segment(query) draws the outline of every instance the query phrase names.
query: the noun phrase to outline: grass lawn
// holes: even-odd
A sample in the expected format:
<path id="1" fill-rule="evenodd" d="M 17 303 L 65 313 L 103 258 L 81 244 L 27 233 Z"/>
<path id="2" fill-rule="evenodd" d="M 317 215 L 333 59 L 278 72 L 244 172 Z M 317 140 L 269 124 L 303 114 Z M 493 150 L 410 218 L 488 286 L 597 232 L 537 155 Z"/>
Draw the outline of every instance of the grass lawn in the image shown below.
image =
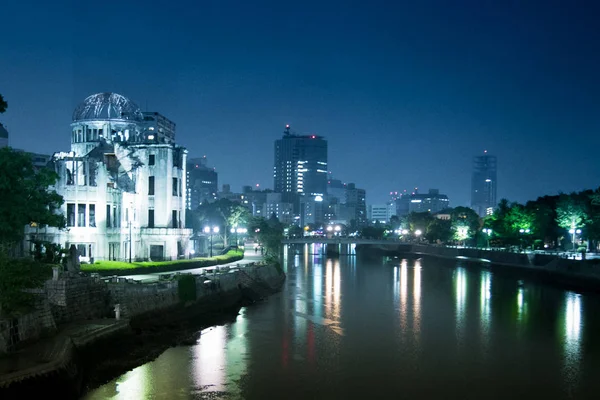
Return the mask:
<path id="1" fill-rule="evenodd" d="M 104 275 L 125 275 L 144 274 L 158 272 L 166 272 L 179 270 L 192 269 L 228 263 L 243 259 L 243 251 L 239 250 L 230 250 L 227 254 L 223 255 L 215 256 L 211 258 L 198 258 L 170 261 L 161 261 L 135 262 L 131 263 L 119 261 L 97 261 L 93 264 L 81 264 L 81 270 L 85 272 L 95 272 Z"/>

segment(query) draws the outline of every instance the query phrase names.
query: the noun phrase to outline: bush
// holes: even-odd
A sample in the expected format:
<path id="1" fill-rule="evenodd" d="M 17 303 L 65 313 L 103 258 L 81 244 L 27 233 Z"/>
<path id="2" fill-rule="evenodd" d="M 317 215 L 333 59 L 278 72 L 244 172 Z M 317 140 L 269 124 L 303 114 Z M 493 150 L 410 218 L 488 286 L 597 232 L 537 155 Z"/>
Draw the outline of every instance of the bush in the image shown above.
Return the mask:
<path id="1" fill-rule="evenodd" d="M 129 263 L 117 261 L 98 261 L 93 264 L 81 266 L 81 270 L 85 272 L 95 272 L 104 275 L 131 275 L 175 271 L 200 268 L 233 262 L 243 258 L 243 251 L 239 250 L 230 250 L 227 254 L 217 256 L 210 258 L 198 258 L 183 260 L 152 262 L 154 261 Z"/>
<path id="2" fill-rule="evenodd" d="M 0 299 L 1 313 L 3 316 L 14 317 L 28 312 L 33 306 L 35 302 L 35 297 L 33 294 L 24 292 L 25 289 L 34 289 L 43 287 L 44 282 L 52 277 L 52 265 L 46 264 L 29 259 L 13 259 L 0 255 Z"/>

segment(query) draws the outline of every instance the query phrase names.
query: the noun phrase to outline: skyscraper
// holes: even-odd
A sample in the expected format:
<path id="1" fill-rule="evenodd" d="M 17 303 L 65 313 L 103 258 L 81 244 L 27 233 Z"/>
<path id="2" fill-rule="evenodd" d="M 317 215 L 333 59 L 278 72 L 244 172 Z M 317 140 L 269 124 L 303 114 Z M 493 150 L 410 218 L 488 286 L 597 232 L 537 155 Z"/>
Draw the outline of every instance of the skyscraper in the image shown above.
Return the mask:
<path id="1" fill-rule="evenodd" d="M 186 206 L 188 210 L 195 210 L 201 203 L 213 201 L 217 199 L 218 185 L 218 174 L 213 167 L 207 167 L 207 161 L 206 156 L 199 158 L 189 159 L 187 163 L 187 183 Z"/>
<path id="2" fill-rule="evenodd" d="M 286 125 L 283 137 L 275 141 L 274 150 L 274 191 L 282 194 L 282 202 L 293 203 L 295 212 L 299 212 L 300 197 L 316 199 L 317 198 L 323 199 L 326 193 L 328 180 L 327 169 L 327 142 L 323 137 L 315 135 L 300 135 L 291 133 L 289 125 Z"/>
<path id="3" fill-rule="evenodd" d="M 492 213 L 497 203 L 496 199 L 497 189 L 497 161 L 496 157 L 488 154 L 486 149 L 483 156 L 475 156 L 473 160 L 472 182 L 471 193 L 471 206 L 481 218 Z"/>

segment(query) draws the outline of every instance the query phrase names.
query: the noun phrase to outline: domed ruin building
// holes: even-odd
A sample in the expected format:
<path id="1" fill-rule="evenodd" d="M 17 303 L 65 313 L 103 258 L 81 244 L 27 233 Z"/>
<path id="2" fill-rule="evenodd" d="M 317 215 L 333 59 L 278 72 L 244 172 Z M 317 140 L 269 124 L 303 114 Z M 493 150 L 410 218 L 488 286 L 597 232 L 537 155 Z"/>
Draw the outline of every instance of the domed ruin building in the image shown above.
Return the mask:
<path id="1" fill-rule="evenodd" d="M 192 233 L 190 229 L 184 229 L 186 181 L 186 150 L 175 143 L 175 124 L 157 112 L 142 112 L 136 104 L 124 96 L 114 93 L 100 93 L 88 97 L 74 110 L 71 126 L 71 148 L 69 152 L 54 153 L 52 164 L 59 177 L 55 189 L 64 199 L 63 210 L 67 223 L 67 229 L 27 227 L 28 239 L 45 240 L 66 246 L 76 245 L 82 261 L 93 260 L 167 260 L 185 257 L 188 253 L 188 243 Z"/>

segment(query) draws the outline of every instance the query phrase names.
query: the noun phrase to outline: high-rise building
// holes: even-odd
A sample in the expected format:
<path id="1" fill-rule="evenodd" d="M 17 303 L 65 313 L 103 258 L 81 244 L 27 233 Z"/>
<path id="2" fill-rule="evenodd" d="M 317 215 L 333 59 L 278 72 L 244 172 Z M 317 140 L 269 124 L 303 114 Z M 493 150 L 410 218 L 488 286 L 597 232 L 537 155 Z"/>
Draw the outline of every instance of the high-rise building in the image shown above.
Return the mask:
<path id="1" fill-rule="evenodd" d="M 294 204 L 295 212 L 299 213 L 300 197 L 316 199 L 319 195 L 323 199 L 327 190 L 328 175 L 327 170 L 327 142 L 322 136 L 314 135 L 299 135 L 291 132 L 288 124 L 282 138 L 275 141 L 274 150 L 274 191 L 282 194 L 282 201 Z"/>
<path id="2" fill-rule="evenodd" d="M 335 198 L 339 204 L 345 204 L 346 200 L 346 186 L 341 180 L 337 179 L 329 178 L 327 186 L 327 199 L 330 203 Z"/>
<path id="3" fill-rule="evenodd" d="M 475 156 L 473 160 L 472 182 L 471 191 L 471 206 L 480 217 L 484 217 L 492 213 L 497 203 L 497 161 L 496 157 L 488 154 L 485 150 L 483 156 Z"/>
<path id="4" fill-rule="evenodd" d="M 363 189 L 356 188 L 355 183 L 348 183 L 346 186 L 346 206 L 349 208 L 354 208 L 354 216 L 355 224 L 359 227 L 364 226 L 367 222 L 366 191 Z"/>
<path id="5" fill-rule="evenodd" d="M 446 209 L 449 208 L 449 200 L 446 194 L 440 194 L 438 189 L 429 189 L 428 194 L 421 194 L 416 192 L 408 196 L 409 213 L 412 212 L 429 212 L 434 214 Z"/>
<path id="6" fill-rule="evenodd" d="M 189 159 L 187 163 L 187 183 L 186 204 L 187 210 L 194 210 L 200 205 L 205 202 L 211 202 L 217 199 L 218 187 L 218 174 L 215 169 L 208 166 L 206 156 L 199 158 Z"/>

